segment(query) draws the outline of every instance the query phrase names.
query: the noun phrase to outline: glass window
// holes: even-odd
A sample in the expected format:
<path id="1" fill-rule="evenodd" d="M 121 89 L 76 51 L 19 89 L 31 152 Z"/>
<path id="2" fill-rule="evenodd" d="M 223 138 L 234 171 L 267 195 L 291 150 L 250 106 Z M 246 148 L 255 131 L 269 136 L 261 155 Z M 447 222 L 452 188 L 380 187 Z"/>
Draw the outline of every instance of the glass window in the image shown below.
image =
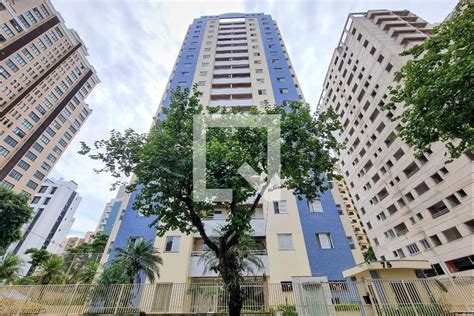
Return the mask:
<path id="1" fill-rule="evenodd" d="M 6 71 L 4 67 L 0 66 L 0 74 L 4 79 L 8 79 L 10 76 L 10 74 Z"/>
<path id="2" fill-rule="evenodd" d="M 6 64 L 13 72 L 17 72 L 19 70 L 17 66 L 9 59 L 5 62 Z"/>
<path id="3" fill-rule="evenodd" d="M 3 187 L 7 188 L 5 189 L 10 189 L 10 190 L 14 188 L 14 185 L 11 183 L 5 180 L 4 179 L 1 183 Z"/>
<path id="4" fill-rule="evenodd" d="M 26 28 L 30 27 L 30 25 L 23 15 L 19 15 L 19 18 L 22 23 Z"/>
<path id="5" fill-rule="evenodd" d="M 45 176 L 44 174 L 39 171 L 37 171 L 34 173 L 34 177 L 40 180 L 43 180 Z"/>
<path id="6" fill-rule="evenodd" d="M 30 151 L 29 151 L 25 154 L 25 158 L 26 157 L 32 161 L 35 161 L 37 157 L 37 156 Z"/>
<path id="7" fill-rule="evenodd" d="M 5 147 L 1 146 L 0 147 L 0 157 L 4 157 L 8 155 L 9 153 L 9 149 L 8 151 Z"/>
<path id="8" fill-rule="evenodd" d="M 29 169 L 30 165 L 23 160 L 20 160 L 17 165 L 17 166 L 26 171 L 27 170 Z"/>
<path id="9" fill-rule="evenodd" d="M 330 233 L 317 233 L 316 236 L 319 248 L 322 249 L 334 249 Z"/>
<path id="10" fill-rule="evenodd" d="M 51 168 L 51 166 L 45 162 L 42 162 L 41 167 L 42 168 L 46 171 L 49 171 Z"/>
<path id="11" fill-rule="evenodd" d="M 3 23 L 2 26 L 2 28 L 5 34 L 10 37 L 10 38 L 14 36 L 14 34 L 11 29 L 10 29 L 6 23 Z"/>
<path id="12" fill-rule="evenodd" d="M 37 151 L 40 152 L 42 152 L 44 148 L 39 144 L 35 142 L 32 147 L 33 148 Z"/>
<path id="13" fill-rule="evenodd" d="M 416 254 L 420 252 L 418 246 L 417 247 L 416 243 L 414 243 L 409 245 L 408 244 L 407 248 L 410 254 Z"/>
<path id="14" fill-rule="evenodd" d="M 16 55 L 15 53 L 15 58 L 18 63 L 22 66 L 26 65 L 26 63 L 24 59 L 17 53 Z"/>
<path id="15" fill-rule="evenodd" d="M 37 22 L 36 18 L 35 18 L 29 10 L 28 12 L 27 10 L 26 15 L 32 24 L 36 24 Z"/>
<path id="16" fill-rule="evenodd" d="M 38 204 L 41 199 L 41 197 L 37 196 L 35 196 L 32 201 L 31 204 Z"/>
<path id="17" fill-rule="evenodd" d="M 287 214 L 288 212 L 286 200 L 282 200 L 278 201 L 273 201 L 273 206 L 275 215 L 276 214 Z"/>
<path id="18" fill-rule="evenodd" d="M 37 188 L 38 184 L 35 182 L 31 180 L 29 180 L 26 185 L 28 187 L 34 190 Z"/>
<path id="19" fill-rule="evenodd" d="M 181 236 L 167 236 L 166 239 L 165 252 L 177 252 L 179 251 L 180 237 Z"/>
<path id="20" fill-rule="evenodd" d="M 293 247 L 292 234 L 284 233 L 286 234 L 277 234 L 277 238 L 278 242 L 279 250 L 291 250 L 295 249 Z"/>
<path id="21" fill-rule="evenodd" d="M 48 144 L 50 141 L 50 140 L 47 136 L 43 135 L 42 136 L 41 134 L 40 139 L 44 144 Z"/>
<path id="22" fill-rule="evenodd" d="M 19 180 L 21 179 L 22 175 L 23 174 L 21 174 L 15 170 L 12 170 L 9 174 L 10 177 L 18 181 Z"/>
<path id="23" fill-rule="evenodd" d="M 39 55 L 40 53 L 40 52 L 36 46 L 32 43 L 30 45 L 31 50 L 36 54 L 34 55 Z"/>
<path id="24" fill-rule="evenodd" d="M 6 136 L 4 140 L 6 143 L 12 147 L 15 147 L 18 143 L 17 141 L 10 136 Z"/>
<path id="25" fill-rule="evenodd" d="M 319 197 L 316 198 L 308 202 L 309 204 L 310 213 L 311 212 L 323 212 L 323 210 L 321 202 Z"/>
<path id="26" fill-rule="evenodd" d="M 16 127 L 13 132 L 15 134 L 21 138 L 22 138 L 26 135 L 20 128 Z"/>
<path id="27" fill-rule="evenodd" d="M 31 61 L 33 58 L 33 57 L 30 53 L 25 47 L 23 50 L 22 48 L 22 52 L 25 57 L 29 60 Z"/>

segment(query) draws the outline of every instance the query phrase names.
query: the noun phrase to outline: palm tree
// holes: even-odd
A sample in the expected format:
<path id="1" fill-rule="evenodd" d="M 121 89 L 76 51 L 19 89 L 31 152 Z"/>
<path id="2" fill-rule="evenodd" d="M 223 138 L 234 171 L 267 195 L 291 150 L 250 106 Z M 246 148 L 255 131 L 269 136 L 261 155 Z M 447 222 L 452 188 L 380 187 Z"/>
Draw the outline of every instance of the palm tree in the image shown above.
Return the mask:
<path id="1" fill-rule="evenodd" d="M 21 270 L 22 260 L 17 256 L 12 253 L 7 253 L 4 257 L 0 259 L 0 282 L 4 282 L 5 284 L 9 284 L 16 280 L 19 276 L 20 270 Z"/>
<path id="2" fill-rule="evenodd" d="M 127 273 L 130 283 L 134 283 L 138 279 L 141 272 L 144 272 L 147 278 L 148 278 L 152 284 L 158 276 L 159 279 L 159 269 L 158 265 L 162 265 L 162 260 L 158 250 L 154 248 L 151 242 L 138 241 L 140 242 L 130 242 L 126 248 L 118 248 L 115 260 L 123 262 L 127 268 Z"/>
<path id="3" fill-rule="evenodd" d="M 39 267 L 37 274 L 39 278 L 39 284 L 59 284 L 63 282 L 66 275 L 64 271 L 65 269 L 64 260 L 60 257 L 56 255 L 52 255 L 52 256 L 42 263 Z"/>
<path id="4" fill-rule="evenodd" d="M 255 275 L 264 268 L 262 260 L 256 255 L 255 251 L 257 251 L 257 245 L 254 239 L 249 236 L 242 236 L 240 241 L 241 242 L 230 247 L 227 257 L 236 262 L 242 275 Z M 200 256 L 199 261 L 203 263 L 205 272 L 212 271 L 219 274 L 219 260 L 213 251 L 206 251 Z M 215 237 L 217 242 L 222 237 Z M 216 231 L 220 235 L 223 233 L 220 231 Z"/>

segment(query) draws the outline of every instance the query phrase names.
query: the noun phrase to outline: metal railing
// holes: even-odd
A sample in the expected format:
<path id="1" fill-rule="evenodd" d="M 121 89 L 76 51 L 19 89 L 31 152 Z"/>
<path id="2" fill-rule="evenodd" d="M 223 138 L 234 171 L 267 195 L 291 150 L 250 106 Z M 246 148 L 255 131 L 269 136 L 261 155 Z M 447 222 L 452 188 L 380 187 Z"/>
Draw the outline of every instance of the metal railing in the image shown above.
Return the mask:
<path id="1" fill-rule="evenodd" d="M 359 282 L 315 282 L 271 284 L 264 282 L 250 282 L 242 284 L 241 289 L 243 300 L 243 313 L 271 313 L 277 315 L 328 315 L 349 316 L 364 315 L 403 316 L 407 315 L 424 316 L 454 315 L 458 313 L 474 313 L 474 279 L 470 277 L 456 278 L 389 280 L 367 280 Z M 122 284 L 112 285 L 83 284 L 71 285 L 10 285 L 0 286 L 0 314 L 55 314 L 59 315 L 78 314 L 172 313 L 227 313 L 228 293 L 221 282 L 202 281 L 193 283 Z"/>

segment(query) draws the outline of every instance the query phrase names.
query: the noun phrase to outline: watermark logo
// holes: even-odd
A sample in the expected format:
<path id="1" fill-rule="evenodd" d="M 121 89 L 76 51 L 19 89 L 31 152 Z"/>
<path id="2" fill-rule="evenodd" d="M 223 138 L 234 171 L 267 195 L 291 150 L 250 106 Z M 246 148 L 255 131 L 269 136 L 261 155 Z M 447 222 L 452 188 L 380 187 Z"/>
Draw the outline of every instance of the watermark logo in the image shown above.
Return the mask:
<path id="1" fill-rule="evenodd" d="M 207 114 L 195 115 L 193 121 L 193 200 L 197 202 L 232 202 L 232 189 L 217 189 L 207 188 L 206 183 L 206 132 L 208 128 L 267 128 L 267 173 L 258 174 L 249 164 L 245 163 L 238 169 L 239 173 L 259 194 L 271 185 L 278 187 L 280 176 L 280 115 L 272 114 L 244 115 L 222 114 L 215 115 Z"/>

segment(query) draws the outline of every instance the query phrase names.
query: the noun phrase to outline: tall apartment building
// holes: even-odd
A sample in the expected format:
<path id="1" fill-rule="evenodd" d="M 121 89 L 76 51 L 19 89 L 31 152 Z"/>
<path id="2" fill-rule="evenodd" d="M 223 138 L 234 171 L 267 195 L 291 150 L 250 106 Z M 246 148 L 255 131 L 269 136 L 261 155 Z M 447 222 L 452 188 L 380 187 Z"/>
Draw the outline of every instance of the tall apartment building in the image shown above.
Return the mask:
<path id="1" fill-rule="evenodd" d="M 15 191 L 33 195 L 38 191 L 43 181 L 92 111 L 84 100 L 100 80 L 86 58 L 87 50 L 76 32 L 66 27 L 62 18 L 48 0 L 15 1 L 1 0 L 1 4 L 4 9 L 0 11 L 0 169 L 0 180 L 4 186 Z"/>
<path id="2" fill-rule="evenodd" d="M 370 243 L 364 228 L 358 212 L 352 199 L 352 197 L 348 187 L 343 179 L 334 181 L 333 185 L 332 192 L 340 217 L 345 232 L 356 264 L 364 262 L 363 253 L 369 249 Z"/>
<path id="3" fill-rule="evenodd" d="M 267 101 L 271 104 L 280 104 L 292 100 L 302 100 L 303 96 L 277 24 L 270 15 L 258 14 L 224 14 L 216 16 L 204 16 L 193 21 L 187 32 L 160 106 L 165 107 L 169 105 L 171 92 L 179 87 L 190 88 L 196 82 L 203 93 L 201 101 L 204 106 L 240 106 L 244 109 L 253 105 L 259 106 Z M 293 276 L 324 276 L 331 280 L 343 279 L 342 272 L 355 264 L 332 194 L 329 190 L 313 201 L 299 200 L 289 191 L 284 191 L 279 199 L 263 201 L 251 220 L 254 236 L 259 248 L 256 253 L 264 264 L 264 268 L 253 277 L 270 282 L 291 282 Z M 160 270 L 161 282 L 185 282 L 215 278 L 216 274 L 205 270 L 201 257 L 208 250 L 198 234 L 186 235 L 178 231 L 170 231 L 165 236 L 156 238 L 156 231 L 147 227 L 153 219 L 140 216 L 132 207 L 137 192 L 130 194 L 125 210 L 118 218 L 112 232 L 103 262 L 113 258 L 116 247 L 124 247 L 131 241 L 152 240 L 161 253 L 164 264 Z M 213 216 L 204 220 L 206 230 L 211 237 L 217 228 L 226 220 L 226 210 L 216 210 Z"/>
<path id="4" fill-rule="evenodd" d="M 339 43 L 334 52 L 325 80 L 319 107 L 323 109 L 333 105 L 343 125 L 343 131 L 337 135 L 338 140 L 348 145 L 341 155 L 342 172 L 350 190 L 377 257 L 383 260 L 402 259 L 429 260 L 433 269 L 425 271 L 427 275 L 462 272 L 473 268 L 474 223 L 472 210 L 473 200 L 473 154 L 467 152 L 451 163 L 445 165 L 446 150 L 443 144 L 436 143 L 420 157 L 415 157 L 413 149 L 394 134 L 398 123 L 390 120 L 404 109 L 399 103 L 394 111 L 385 111 L 381 108 L 390 99 L 388 87 L 395 84 L 394 74 L 405 64 L 408 58 L 398 55 L 405 49 L 423 41 L 431 34 L 432 25 L 409 11 L 372 10 L 367 12 L 350 14 Z"/>
<path id="5" fill-rule="evenodd" d="M 30 248 L 45 249 L 52 253 L 59 254 L 63 252 L 66 237 L 75 220 L 74 215 L 80 203 L 81 198 L 77 192 L 78 185 L 73 181 L 66 181 L 62 179 L 55 180 L 46 179 L 42 184 L 39 191 L 33 198 L 30 205 L 33 208 L 32 219 L 22 227 L 22 240 L 13 244 L 9 247 L 8 252 L 12 252 L 20 257 L 25 262 L 22 269 L 25 274 L 28 270 L 30 265 L 26 263 L 31 258 L 24 252 Z"/>
<path id="6" fill-rule="evenodd" d="M 106 235 L 110 235 L 114 224 L 122 209 L 124 203 L 124 199 L 126 196 L 126 186 L 122 184 L 119 189 L 115 198 L 111 199 L 105 206 L 100 219 L 97 227 L 95 232 L 101 232 Z"/>

